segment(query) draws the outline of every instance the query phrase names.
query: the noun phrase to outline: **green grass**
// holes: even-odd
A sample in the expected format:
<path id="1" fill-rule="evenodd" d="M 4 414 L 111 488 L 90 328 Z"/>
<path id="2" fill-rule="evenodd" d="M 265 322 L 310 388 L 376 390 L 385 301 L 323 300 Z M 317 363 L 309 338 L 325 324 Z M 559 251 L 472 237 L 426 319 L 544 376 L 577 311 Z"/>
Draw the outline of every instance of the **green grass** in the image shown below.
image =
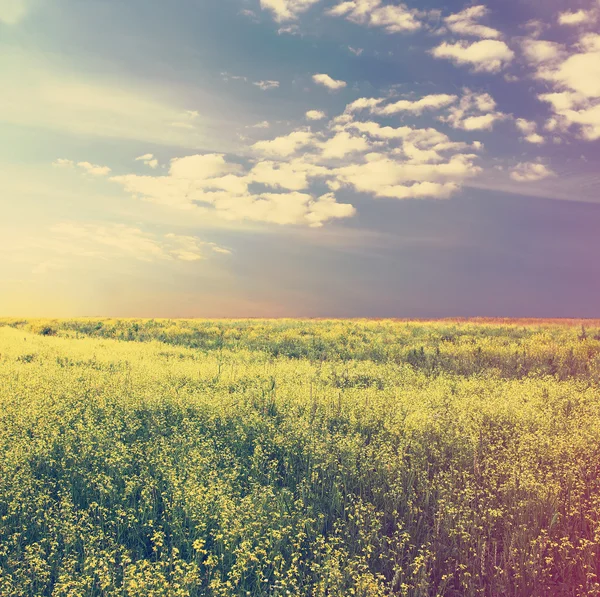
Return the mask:
<path id="1" fill-rule="evenodd" d="M 340 596 L 600 595 L 600 322 L 574 322 L 227 321 L 83 320 L 0 320 L 0 596 Z"/>

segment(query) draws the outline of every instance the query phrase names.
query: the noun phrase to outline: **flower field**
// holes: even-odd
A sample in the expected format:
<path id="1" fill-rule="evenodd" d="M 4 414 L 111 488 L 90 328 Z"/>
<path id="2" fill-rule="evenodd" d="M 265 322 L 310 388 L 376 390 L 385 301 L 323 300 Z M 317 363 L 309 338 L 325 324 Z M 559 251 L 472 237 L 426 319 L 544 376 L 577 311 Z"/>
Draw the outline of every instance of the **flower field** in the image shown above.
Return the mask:
<path id="1" fill-rule="evenodd" d="M 0 596 L 111 597 L 257 596 L 355 597 L 412 596 L 600 596 L 600 321 L 468 321 L 130 320 L 108 319 L 40 320 L 0 319 Z"/>

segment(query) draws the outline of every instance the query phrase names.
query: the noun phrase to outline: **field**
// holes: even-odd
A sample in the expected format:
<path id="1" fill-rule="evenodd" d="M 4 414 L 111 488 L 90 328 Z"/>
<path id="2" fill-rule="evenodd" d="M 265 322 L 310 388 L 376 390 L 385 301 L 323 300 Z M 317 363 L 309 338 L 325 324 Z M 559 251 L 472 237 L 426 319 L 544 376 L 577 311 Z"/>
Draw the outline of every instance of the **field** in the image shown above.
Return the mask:
<path id="1" fill-rule="evenodd" d="M 600 596 L 600 321 L 392 321 L 24 320 L 0 320 L 0 593 L 1 597 L 152 596 L 316 596 Z"/>

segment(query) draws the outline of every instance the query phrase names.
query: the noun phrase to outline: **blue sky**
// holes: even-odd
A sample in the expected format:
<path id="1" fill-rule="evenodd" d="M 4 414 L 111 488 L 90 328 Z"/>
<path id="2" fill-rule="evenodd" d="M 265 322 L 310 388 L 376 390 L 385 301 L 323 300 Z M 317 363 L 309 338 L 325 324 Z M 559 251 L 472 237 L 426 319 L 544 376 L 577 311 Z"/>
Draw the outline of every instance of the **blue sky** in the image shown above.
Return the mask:
<path id="1" fill-rule="evenodd" d="M 441 3 L 433 0 L 412 4 L 374 0 L 180 0 L 168 3 L 151 0 L 0 0 L 0 209 L 0 315 L 97 315 L 166 317 L 317 316 L 435 317 L 454 316 L 600 316 L 600 174 L 600 3 L 596 0 L 535 2 Z"/>

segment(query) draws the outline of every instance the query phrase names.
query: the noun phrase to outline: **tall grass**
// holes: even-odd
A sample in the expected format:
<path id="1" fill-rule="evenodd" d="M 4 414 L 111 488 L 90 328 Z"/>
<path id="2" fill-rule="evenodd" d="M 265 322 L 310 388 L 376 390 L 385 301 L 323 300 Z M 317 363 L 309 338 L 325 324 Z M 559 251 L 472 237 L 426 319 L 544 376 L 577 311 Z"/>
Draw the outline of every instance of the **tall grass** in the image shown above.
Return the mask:
<path id="1" fill-rule="evenodd" d="M 343 596 L 600 595 L 600 328 L 595 324 L 480 322 L 258 321 L 0 320 L 0 596 Z"/>

